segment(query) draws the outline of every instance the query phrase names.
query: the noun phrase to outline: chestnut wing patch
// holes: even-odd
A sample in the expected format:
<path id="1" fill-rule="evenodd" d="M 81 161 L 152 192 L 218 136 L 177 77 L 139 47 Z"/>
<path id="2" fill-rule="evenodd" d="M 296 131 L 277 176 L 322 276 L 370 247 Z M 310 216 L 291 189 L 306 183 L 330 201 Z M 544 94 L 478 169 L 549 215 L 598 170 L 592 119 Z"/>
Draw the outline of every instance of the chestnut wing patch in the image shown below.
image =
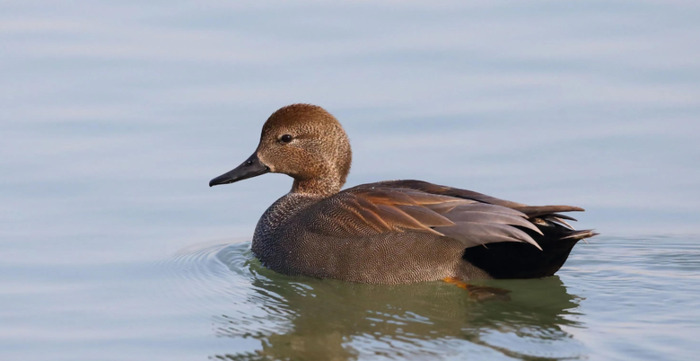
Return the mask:
<path id="1" fill-rule="evenodd" d="M 567 222 L 567 220 L 576 221 L 576 219 L 569 216 L 561 214 L 561 212 L 584 211 L 584 209 L 579 207 L 563 205 L 529 206 L 524 204 L 505 200 L 468 190 L 438 185 L 423 181 L 415 180 L 393 180 L 374 183 L 375 186 L 402 188 L 417 190 L 432 194 L 448 196 L 457 198 L 473 200 L 490 205 L 496 205 L 505 207 L 516 210 L 525 214 L 532 223 L 543 226 L 562 226 L 570 230 L 574 229 Z"/>
<path id="2" fill-rule="evenodd" d="M 439 194 L 434 194 L 415 189 L 390 187 L 370 184 L 348 189 L 318 203 L 304 212 L 310 218 L 310 231 L 333 237 L 359 237 L 394 232 L 424 232 L 454 239 L 464 244 L 465 248 L 496 242 L 525 242 L 541 248 L 523 229 L 529 229 L 541 235 L 540 230 L 530 221 L 525 213 L 503 206 L 485 203 L 474 200 Z"/>

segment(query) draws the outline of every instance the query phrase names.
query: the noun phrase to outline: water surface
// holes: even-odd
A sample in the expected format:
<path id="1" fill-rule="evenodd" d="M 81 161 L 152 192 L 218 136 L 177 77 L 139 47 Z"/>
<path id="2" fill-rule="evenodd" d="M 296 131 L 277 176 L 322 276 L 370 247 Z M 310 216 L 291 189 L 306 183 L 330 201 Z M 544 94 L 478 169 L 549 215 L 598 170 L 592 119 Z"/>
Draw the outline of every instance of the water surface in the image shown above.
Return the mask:
<path id="1" fill-rule="evenodd" d="M 700 47 L 700 6 L 691 1 L 467 2 L 368 2 L 78 1 L 62 3 L 29 0 L 0 2 L 0 175 L 0 358 L 4 360 L 327 359 L 489 359 L 692 360 L 699 349 L 700 185 Z M 476 302 L 462 290 L 440 282 L 398 286 L 374 286 L 280 276 L 261 268 L 248 249 L 258 215 L 292 186 L 288 177 L 272 175 L 209 190 L 208 180 L 240 163 L 255 149 L 263 120 L 275 109 L 295 101 L 323 105 L 341 120 L 352 141 L 354 162 L 348 185 L 387 179 L 415 178 L 474 190 L 507 199 L 534 204 L 572 204 L 586 208 L 576 227 L 597 229 L 602 235 L 577 246 L 558 276 L 540 280 L 492 281 L 482 285 L 510 290 L 508 301 Z"/>

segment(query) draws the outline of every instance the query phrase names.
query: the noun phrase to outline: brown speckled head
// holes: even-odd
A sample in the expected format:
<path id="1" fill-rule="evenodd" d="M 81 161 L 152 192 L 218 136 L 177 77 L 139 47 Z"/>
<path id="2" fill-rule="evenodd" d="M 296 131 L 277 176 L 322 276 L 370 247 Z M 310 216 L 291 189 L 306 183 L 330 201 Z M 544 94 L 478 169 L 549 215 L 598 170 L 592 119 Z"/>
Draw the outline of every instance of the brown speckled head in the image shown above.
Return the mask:
<path id="1" fill-rule="evenodd" d="M 279 109 L 270 116 L 263 127 L 260 142 L 254 154 L 237 168 L 212 180 L 209 185 L 230 183 L 269 172 L 288 174 L 295 179 L 292 192 L 327 196 L 338 192 L 344 184 L 351 165 L 351 150 L 348 138 L 341 125 L 330 113 L 318 106 L 307 104 L 293 104 Z"/>
<path id="2" fill-rule="evenodd" d="M 271 172 L 288 174 L 295 179 L 292 192 L 320 194 L 336 194 L 344 184 L 351 165 L 351 148 L 346 134 L 339 122 L 330 113 L 318 106 L 307 104 L 293 104 L 279 109 L 270 116 L 263 127 L 260 141 L 256 153 L 261 162 L 269 168 Z"/>

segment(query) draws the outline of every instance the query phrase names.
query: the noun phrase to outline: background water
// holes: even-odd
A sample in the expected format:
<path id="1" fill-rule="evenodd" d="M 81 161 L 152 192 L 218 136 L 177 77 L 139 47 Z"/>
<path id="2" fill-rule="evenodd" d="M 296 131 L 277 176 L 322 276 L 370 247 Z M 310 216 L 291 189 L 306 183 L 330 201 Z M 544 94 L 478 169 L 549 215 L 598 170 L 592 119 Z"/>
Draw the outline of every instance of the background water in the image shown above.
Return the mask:
<path id="1" fill-rule="evenodd" d="M 0 1 L 0 360 L 11 360 L 396 359 L 496 359 L 691 360 L 700 352 L 700 166 L 700 4 L 690 1 L 548 1 L 328 2 L 306 1 L 64 1 Z M 540 280 L 494 281 L 486 284 L 510 290 L 511 301 L 474 302 L 459 288 L 440 282 L 400 286 L 373 286 L 281 276 L 262 269 L 249 253 L 249 242 L 257 217 L 291 186 L 288 178 L 275 174 L 225 187 L 207 188 L 208 180 L 242 162 L 255 148 L 262 123 L 273 110 L 296 101 L 323 105 L 343 122 L 354 148 L 354 164 L 348 185 L 385 179 L 414 178 L 471 189 L 507 199 L 534 204 L 573 204 L 586 208 L 576 227 L 597 229 L 602 235 L 577 246 L 558 276 Z"/>

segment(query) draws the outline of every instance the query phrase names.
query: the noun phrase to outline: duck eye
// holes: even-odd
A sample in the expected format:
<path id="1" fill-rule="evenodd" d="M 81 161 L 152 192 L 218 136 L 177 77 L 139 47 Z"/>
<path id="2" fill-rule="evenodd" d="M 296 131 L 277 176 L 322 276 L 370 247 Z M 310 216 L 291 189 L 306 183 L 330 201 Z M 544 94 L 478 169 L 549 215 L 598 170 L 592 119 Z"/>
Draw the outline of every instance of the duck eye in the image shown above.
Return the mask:
<path id="1" fill-rule="evenodd" d="M 284 143 L 289 143 L 291 142 L 293 138 L 292 136 L 288 134 L 285 134 L 280 137 L 280 141 Z"/>

